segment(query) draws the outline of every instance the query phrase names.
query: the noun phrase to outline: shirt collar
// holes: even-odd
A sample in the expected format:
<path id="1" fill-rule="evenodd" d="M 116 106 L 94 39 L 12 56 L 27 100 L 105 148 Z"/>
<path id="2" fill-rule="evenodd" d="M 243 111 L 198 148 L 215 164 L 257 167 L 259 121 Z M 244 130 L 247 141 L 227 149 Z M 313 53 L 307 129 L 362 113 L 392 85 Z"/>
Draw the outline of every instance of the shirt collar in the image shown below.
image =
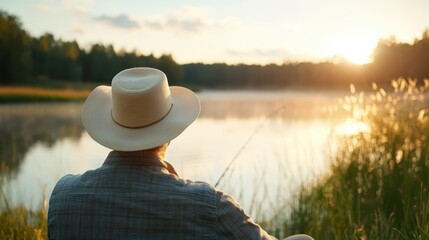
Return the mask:
<path id="1" fill-rule="evenodd" d="M 130 165 L 147 167 L 154 168 L 158 168 L 160 171 L 170 173 L 179 176 L 175 170 L 171 164 L 164 160 L 163 156 L 160 156 L 152 151 L 135 151 L 129 152 L 115 151 L 111 151 L 108 156 L 103 165 Z"/>

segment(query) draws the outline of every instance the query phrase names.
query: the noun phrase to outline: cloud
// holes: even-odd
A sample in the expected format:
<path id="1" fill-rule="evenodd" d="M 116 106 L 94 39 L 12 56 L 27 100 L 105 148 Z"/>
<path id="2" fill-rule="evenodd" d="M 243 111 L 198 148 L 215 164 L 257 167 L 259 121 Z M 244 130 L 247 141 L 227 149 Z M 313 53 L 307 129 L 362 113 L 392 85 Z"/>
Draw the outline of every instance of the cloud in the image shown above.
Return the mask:
<path id="1" fill-rule="evenodd" d="M 115 27 L 122 28 L 132 29 L 133 28 L 139 28 L 140 26 L 140 24 L 136 21 L 132 19 L 127 15 L 123 14 L 115 16 L 113 16 L 101 15 L 103 16 L 97 17 L 96 16 L 95 20 L 103 22 Z"/>
<path id="2" fill-rule="evenodd" d="M 174 18 L 170 18 L 169 20 L 168 18 L 167 24 L 168 28 L 170 28 L 185 32 L 195 32 L 193 33 L 199 32 L 204 28 L 204 24 L 202 20 L 200 19 L 186 19 Z"/>
<path id="3" fill-rule="evenodd" d="M 145 27 L 152 30 L 170 30 L 180 34 L 187 33 L 198 33 L 208 26 L 208 20 L 200 8 L 189 6 L 187 6 L 177 10 L 172 11 L 160 16 L 154 16 L 147 18 L 144 22 Z"/>
<path id="4" fill-rule="evenodd" d="M 231 26 L 235 26 L 238 24 L 230 19 L 214 21 L 208 18 L 204 10 L 204 9 L 192 6 L 187 6 L 158 15 L 147 16 L 143 17 L 130 16 L 125 14 L 115 15 L 117 16 L 105 14 L 97 17 L 93 17 L 92 19 L 119 28 L 135 29 L 139 28 L 145 31 L 156 31 L 171 32 L 180 35 L 187 35 L 198 34 L 209 28 L 231 28 Z"/>

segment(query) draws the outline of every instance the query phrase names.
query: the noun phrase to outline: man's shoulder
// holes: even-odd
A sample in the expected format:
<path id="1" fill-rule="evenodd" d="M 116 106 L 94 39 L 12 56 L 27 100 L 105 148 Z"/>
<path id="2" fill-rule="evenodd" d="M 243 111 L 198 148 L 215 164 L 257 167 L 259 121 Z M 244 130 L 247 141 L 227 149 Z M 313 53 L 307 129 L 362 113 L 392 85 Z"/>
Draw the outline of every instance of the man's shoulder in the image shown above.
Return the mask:
<path id="1" fill-rule="evenodd" d="M 195 181 L 174 176 L 174 185 L 175 185 L 180 188 L 188 189 L 189 191 L 193 190 L 198 191 L 213 191 L 214 189 L 209 183 L 201 181 Z"/>
<path id="2" fill-rule="evenodd" d="M 180 192 L 184 193 L 189 197 L 193 196 L 200 200 L 205 199 L 204 201 L 208 201 L 213 203 L 214 204 L 215 204 L 216 198 L 216 189 L 210 184 L 206 182 L 200 181 L 196 181 L 181 179 L 179 179 L 179 183 L 178 188 L 174 188 Z"/>
<path id="3" fill-rule="evenodd" d="M 196 190 L 207 191 L 215 193 L 216 190 L 215 189 L 212 185 L 206 182 L 201 181 L 183 180 L 185 181 L 185 185 L 188 187 Z"/>
<path id="4" fill-rule="evenodd" d="M 54 195 L 54 193 L 63 189 L 69 187 L 73 186 L 77 182 L 81 175 L 80 174 L 78 175 L 68 174 L 59 179 L 54 188 L 53 193 Z"/>

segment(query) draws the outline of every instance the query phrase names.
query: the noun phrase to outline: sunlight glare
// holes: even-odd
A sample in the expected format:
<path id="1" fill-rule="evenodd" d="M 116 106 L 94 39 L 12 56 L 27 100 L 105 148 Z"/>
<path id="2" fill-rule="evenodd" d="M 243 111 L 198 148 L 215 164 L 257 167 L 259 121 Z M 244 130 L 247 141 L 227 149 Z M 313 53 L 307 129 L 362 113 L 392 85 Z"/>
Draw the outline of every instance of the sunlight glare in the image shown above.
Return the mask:
<path id="1" fill-rule="evenodd" d="M 370 126 L 366 123 L 359 121 L 355 119 L 350 118 L 346 120 L 341 124 L 337 127 L 337 132 L 342 135 L 349 136 L 355 135 L 360 133 L 369 132 L 370 130 Z"/>
<path id="2" fill-rule="evenodd" d="M 338 55 L 342 56 L 344 58 L 348 61 L 355 64 L 361 65 L 366 64 L 372 61 L 371 56 L 372 52 L 376 45 L 376 40 L 368 37 L 355 36 L 351 36 L 345 38 L 338 42 L 335 48 Z"/>

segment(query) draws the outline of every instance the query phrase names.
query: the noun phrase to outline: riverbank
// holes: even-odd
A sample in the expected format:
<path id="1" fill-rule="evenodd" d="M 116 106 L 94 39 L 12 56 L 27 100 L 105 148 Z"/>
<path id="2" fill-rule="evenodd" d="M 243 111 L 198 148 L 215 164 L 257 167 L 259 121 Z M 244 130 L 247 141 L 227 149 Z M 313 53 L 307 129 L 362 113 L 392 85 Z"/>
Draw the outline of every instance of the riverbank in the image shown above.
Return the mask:
<path id="1" fill-rule="evenodd" d="M 91 90 L 87 89 L 71 89 L 73 88 L 59 89 L 48 88 L 29 86 L 0 86 L 0 103 L 12 103 L 35 102 L 57 102 L 78 101 L 82 101 L 86 99 Z"/>

